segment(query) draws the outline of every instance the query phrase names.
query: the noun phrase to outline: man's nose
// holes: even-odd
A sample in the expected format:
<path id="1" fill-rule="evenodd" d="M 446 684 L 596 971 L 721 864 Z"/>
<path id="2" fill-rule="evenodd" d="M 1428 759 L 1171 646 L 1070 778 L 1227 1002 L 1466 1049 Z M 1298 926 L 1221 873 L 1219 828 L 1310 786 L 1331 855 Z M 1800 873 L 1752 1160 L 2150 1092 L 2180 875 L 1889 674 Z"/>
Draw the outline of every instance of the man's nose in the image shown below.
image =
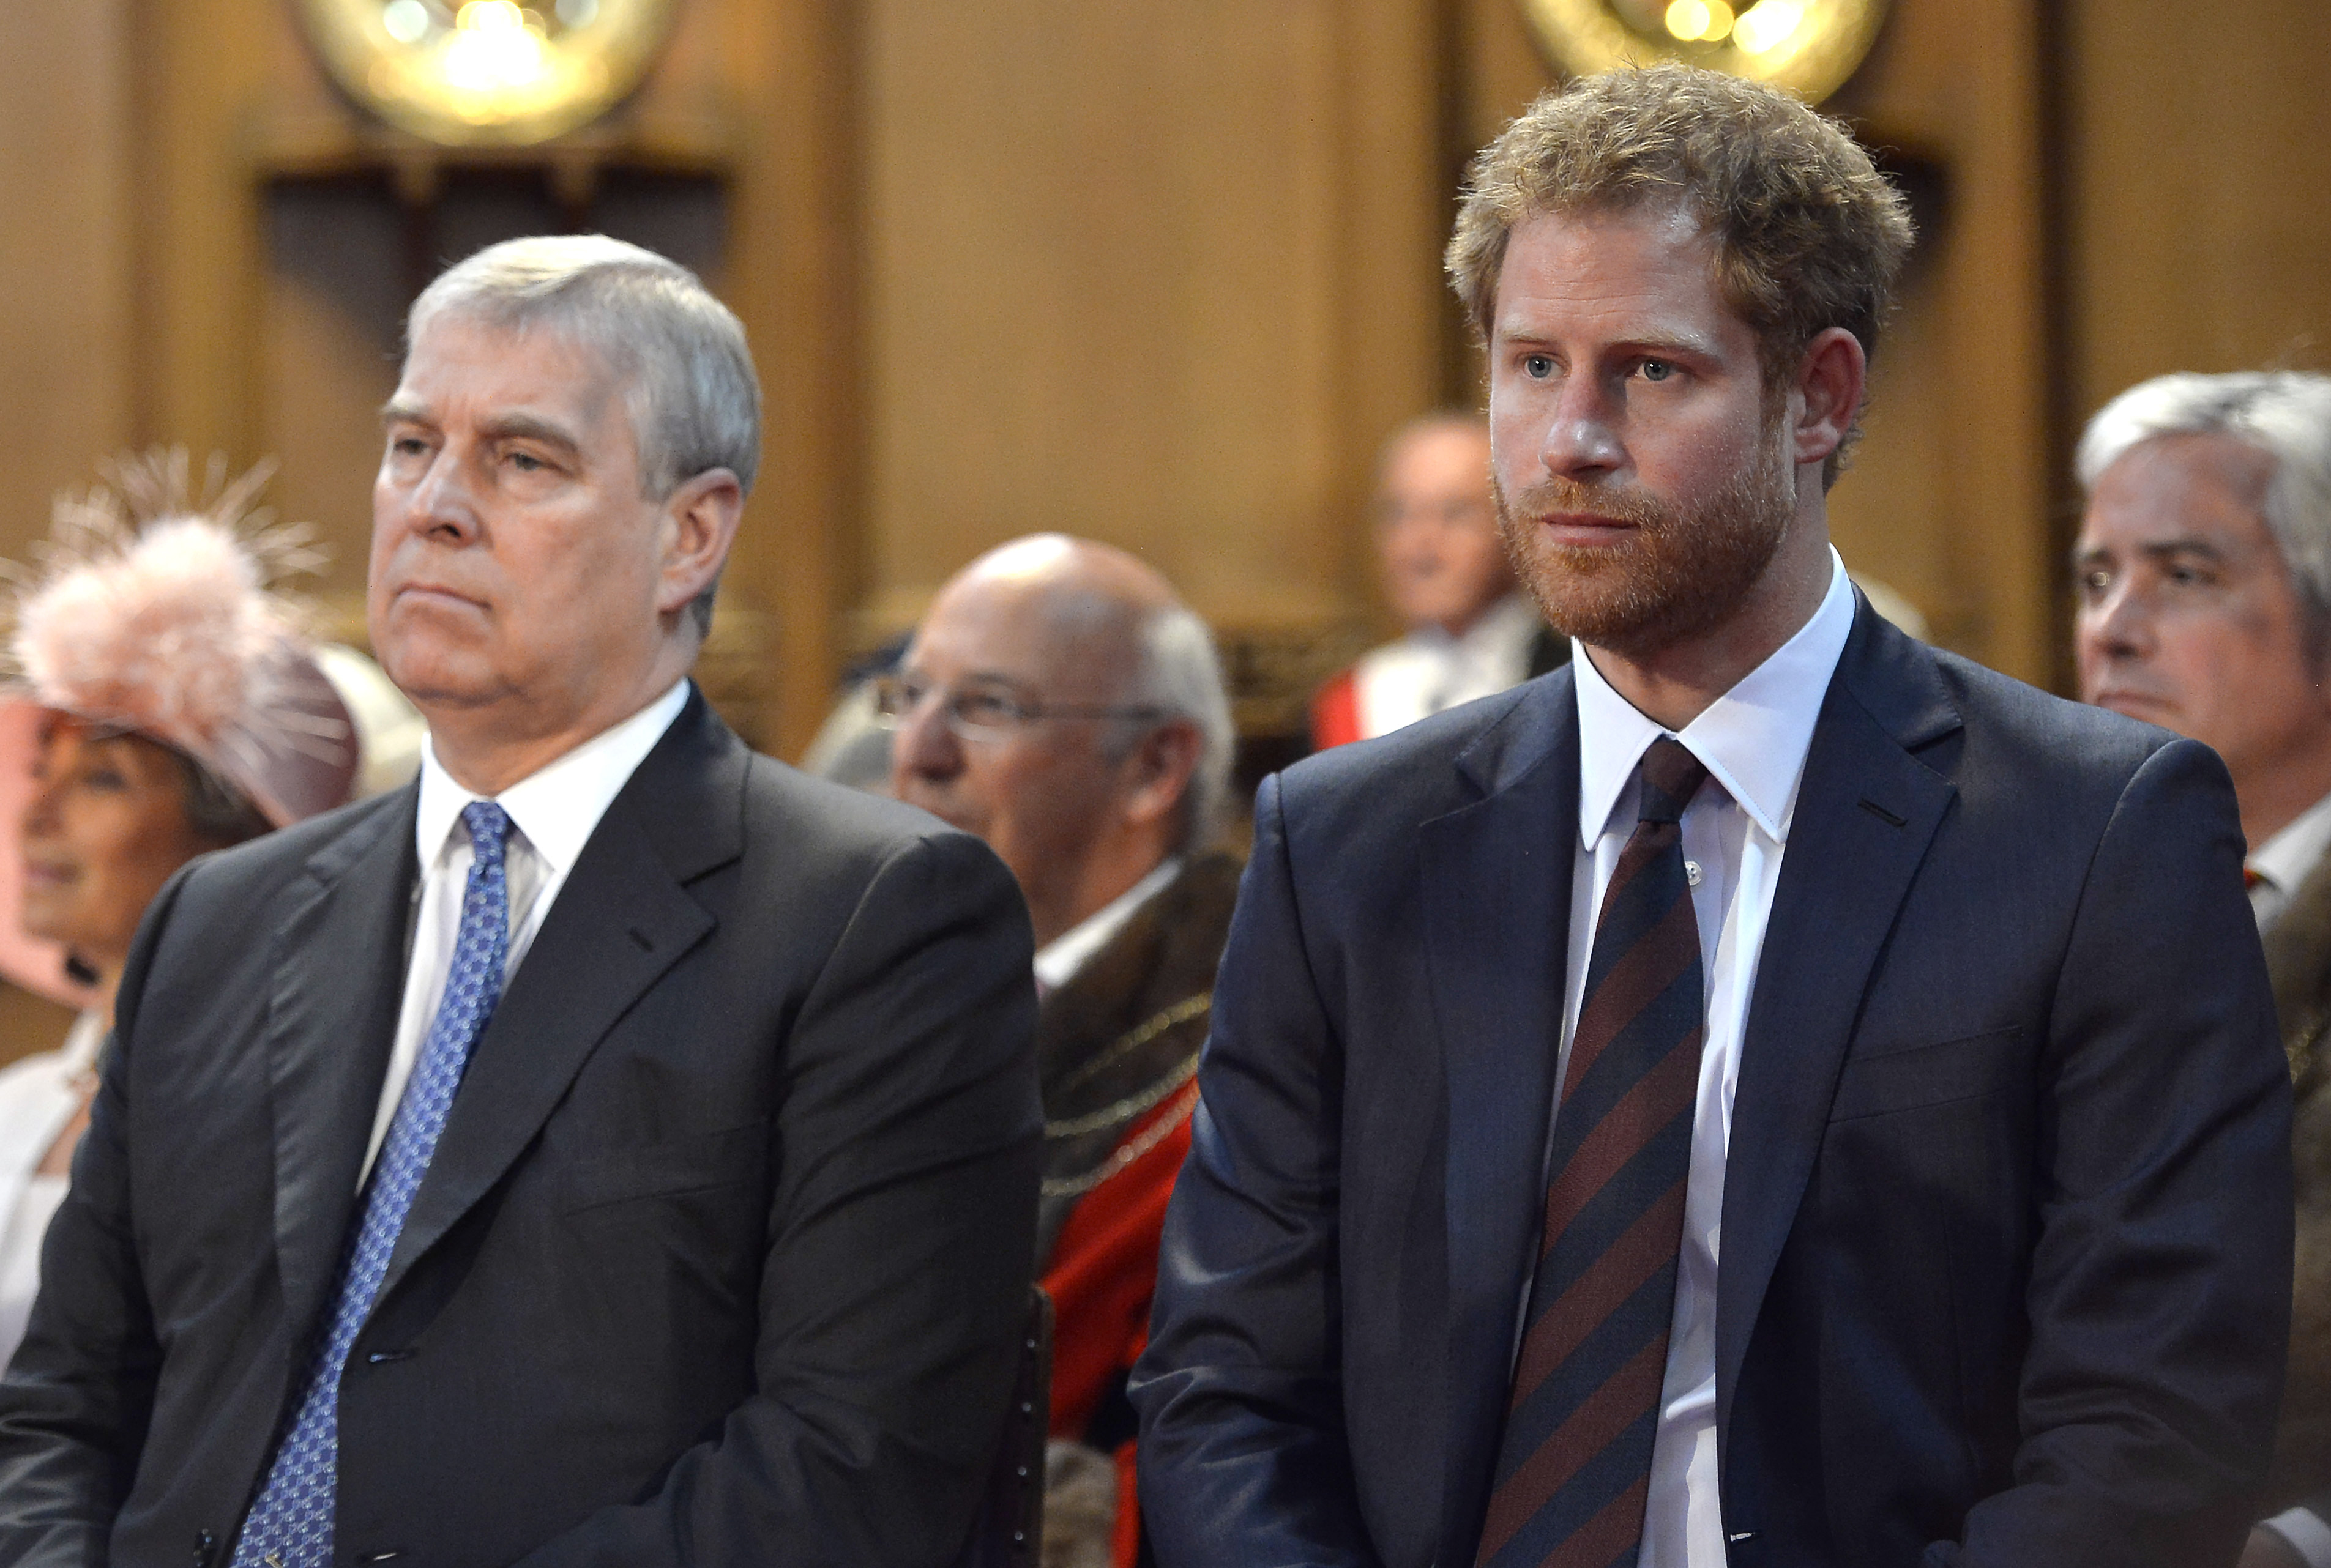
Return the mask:
<path id="1" fill-rule="evenodd" d="M 963 764 L 962 744 L 945 718 L 946 692 L 929 692 L 898 718 L 893 742 L 893 772 L 899 778 L 916 777 L 946 780 L 960 771 Z"/>
<path id="2" fill-rule="evenodd" d="M 424 473 L 405 498 L 402 520 L 409 530 L 449 543 L 469 543 L 482 533 L 477 499 L 462 464 L 451 448 L 439 450 Z"/>
<path id="3" fill-rule="evenodd" d="M 1618 411 L 1610 394 L 1593 375 L 1579 375 L 1569 377 L 1556 398 L 1541 447 L 1541 458 L 1549 475 L 1578 480 L 1592 480 L 1624 467 L 1627 452 L 1618 432 Z"/>
<path id="4" fill-rule="evenodd" d="M 2077 619 L 2076 632 L 2079 652 L 2084 660 L 2121 660 L 2144 657 L 2154 646 L 2150 603 L 2126 576 L 2113 583 L 2104 593 L 2083 606 Z"/>

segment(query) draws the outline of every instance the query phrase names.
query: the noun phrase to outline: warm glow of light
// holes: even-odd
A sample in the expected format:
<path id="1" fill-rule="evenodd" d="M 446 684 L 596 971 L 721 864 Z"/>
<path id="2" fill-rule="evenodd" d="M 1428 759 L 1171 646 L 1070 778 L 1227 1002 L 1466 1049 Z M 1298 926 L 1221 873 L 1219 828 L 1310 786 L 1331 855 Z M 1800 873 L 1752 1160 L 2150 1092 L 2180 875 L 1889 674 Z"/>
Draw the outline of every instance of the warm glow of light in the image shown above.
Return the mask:
<path id="1" fill-rule="evenodd" d="M 1740 15 L 1733 30 L 1734 43 L 1745 52 L 1754 55 L 1767 52 L 1787 42 L 1796 32 L 1804 17 L 1805 7 L 1802 0 L 1759 0 Z"/>
<path id="2" fill-rule="evenodd" d="M 1671 0 L 1664 14 L 1664 25 L 1671 35 L 1681 41 L 1696 41 L 1701 36 L 1710 22 L 1710 7 L 1706 0 Z"/>
<path id="3" fill-rule="evenodd" d="M 1709 42 L 1720 42 L 1732 33 L 1735 24 L 1735 15 L 1732 6 L 1724 0 L 1708 0 L 1709 20 L 1700 34 L 1701 39 Z"/>
<path id="4" fill-rule="evenodd" d="M 530 26 L 526 14 L 510 0 L 467 0 L 458 14 L 456 30 L 444 46 L 442 67 L 445 81 L 459 91 L 482 96 L 528 87 L 540 78 L 547 69 L 546 44 L 538 23 Z"/>
<path id="5" fill-rule="evenodd" d="M 427 7 L 419 0 L 390 0 L 382 12 L 382 25 L 388 34 L 398 43 L 409 45 L 418 43 L 427 33 L 430 20 Z"/>

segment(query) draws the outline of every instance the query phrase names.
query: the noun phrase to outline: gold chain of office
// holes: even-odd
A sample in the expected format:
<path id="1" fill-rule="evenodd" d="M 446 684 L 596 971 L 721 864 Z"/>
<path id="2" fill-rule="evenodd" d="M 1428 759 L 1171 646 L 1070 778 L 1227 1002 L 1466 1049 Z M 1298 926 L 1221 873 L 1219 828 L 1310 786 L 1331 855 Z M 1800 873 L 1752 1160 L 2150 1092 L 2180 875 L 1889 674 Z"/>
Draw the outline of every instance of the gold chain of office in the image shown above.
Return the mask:
<path id="1" fill-rule="evenodd" d="M 1193 1093 L 1175 1115 L 1162 1117 L 1144 1133 L 1117 1148 L 1100 1165 L 1080 1176 L 1045 1180 L 1040 1184 L 1042 1197 L 1079 1196 L 1094 1189 L 1133 1164 L 1189 1120 L 1200 1098 Z M 1190 1079 L 1196 1068 L 1194 1057 L 1188 1073 L 1182 1075 L 1178 1087 L 1195 1088 Z"/>
<path id="2" fill-rule="evenodd" d="M 1066 1094 L 1170 1030 L 1206 1013 L 1211 1009 L 1211 992 L 1202 992 L 1166 1009 L 1125 1034 L 1063 1081 L 1055 1093 Z M 1187 1078 L 1187 1073 L 1161 1089 L 1155 1088 L 1084 1117 L 1046 1123 L 1045 1137 L 1055 1141 L 1101 1129 L 1130 1118 L 1160 1101 Z M 1188 1068 L 1194 1070 L 1194 1054 Z"/>
<path id="3" fill-rule="evenodd" d="M 1126 1125 L 1166 1101 L 1191 1083 L 1198 1069 L 1199 1053 L 1194 1052 L 1161 1080 L 1097 1111 L 1080 1117 L 1046 1123 L 1046 1140 L 1060 1141 Z M 1147 1154 L 1182 1125 L 1194 1110 L 1197 1097 L 1192 1095 L 1189 1104 L 1115 1150 L 1095 1168 L 1074 1177 L 1047 1178 L 1041 1185 L 1044 1197 L 1075 1196 L 1091 1191 Z M 1167 1031 L 1204 1015 L 1211 1009 L 1211 993 L 1201 993 L 1161 1012 L 1114 1042 L 1070 1080 L 1070 1086 L 1087 1080 L 1111 1063 L 1140 1049 Z"/>

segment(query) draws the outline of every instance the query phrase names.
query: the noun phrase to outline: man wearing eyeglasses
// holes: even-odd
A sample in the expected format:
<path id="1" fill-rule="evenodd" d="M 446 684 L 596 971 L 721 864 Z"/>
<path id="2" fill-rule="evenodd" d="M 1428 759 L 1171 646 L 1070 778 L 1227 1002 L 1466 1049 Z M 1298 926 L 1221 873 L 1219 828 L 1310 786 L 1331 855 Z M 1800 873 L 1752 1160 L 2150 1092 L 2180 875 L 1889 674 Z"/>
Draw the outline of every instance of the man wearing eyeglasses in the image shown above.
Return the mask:
<path id="1" fill-rule="evenodd" d="M 1158 574 L 1119 549 L 1048 534 L 1012 542 L 975 562 L 941 591 L 894 675 L 877 687 L 878 710 L 894 728 L 892 792 L 985 840 L 1019 879 L 1033 917 L 1039 993 L 1038 1059 L 1047 1126 L 1036 1258 L 1057 1311 L 1046 1526 L 1047 1563 L 1131 1564 L 1140 1547 L 1132 1487 L 1134 1417 L 1124 1392 L 1127 1372 L 1145 1344 L 1164 1209 L 1185 1154 L 1213 976 L 1236 895 L 1237 867 L 1228 855 L 1206 852 L 1226 793 L 1233 732 L 1211 634 Z"/>

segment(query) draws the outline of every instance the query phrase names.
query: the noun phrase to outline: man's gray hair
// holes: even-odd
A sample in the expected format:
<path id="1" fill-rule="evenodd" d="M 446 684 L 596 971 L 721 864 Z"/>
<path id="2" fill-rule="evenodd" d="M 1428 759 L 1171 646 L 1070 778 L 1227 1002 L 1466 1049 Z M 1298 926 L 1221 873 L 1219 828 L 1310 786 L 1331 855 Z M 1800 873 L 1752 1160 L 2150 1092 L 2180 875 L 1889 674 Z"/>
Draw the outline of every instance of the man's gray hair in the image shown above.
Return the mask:
<path id="1" fill-rule="evenodd" d="M 752 489 L 759 458 L 761 394 L 742 325 L 689 269 L 641 247 L 599 234 L 518 238 L 483 249 L 442 272 L 415 300 L 406 318 L 407 352 L 431 321 L 448 313 L 517 332 L 540 325 L 601 357 L 624 383 L 646 496 L 661 501 L 690 480 L 718 468 L 733 471 L 744 493 Z M 702 630 L 709 629 L 713 590 L 709 588 L 690 608 Z"/>
<path id="2" fill-rule="evenodd" d="M 2311 623 L 2321 629 L 2331 618 L 2331 375 L 2292 371 L 2217 374 L 2175 373 L 2145 381 L 2118 394 L 2092 418 L 2079 443 L 2074 467 L 2083 488 L 2092 490 L 2106 470 L 2134 446 L 2157 436 L 2224 433 L 2264 451 L 2274 462 L 2261 513 L 2281 551 Z"/>
<path id="3" fill-rule="evenodd" d="M 1151 708 L 1194 725 L 1201 740 L 1198 759 L 1184 795 L 1175 853 L 1203 848 L 1223 829 L 1237 737 L 1222 668 L 1213 636 L 1204 621 L 1186 606 L 1174 605 L 1149 611 L 1138 628 L 1137 655 L 1119 702 Z M 1156 720 L 1128 722 L 1119 732 L 1114 752 L 1120 755 L 1157 726 Z"/>

